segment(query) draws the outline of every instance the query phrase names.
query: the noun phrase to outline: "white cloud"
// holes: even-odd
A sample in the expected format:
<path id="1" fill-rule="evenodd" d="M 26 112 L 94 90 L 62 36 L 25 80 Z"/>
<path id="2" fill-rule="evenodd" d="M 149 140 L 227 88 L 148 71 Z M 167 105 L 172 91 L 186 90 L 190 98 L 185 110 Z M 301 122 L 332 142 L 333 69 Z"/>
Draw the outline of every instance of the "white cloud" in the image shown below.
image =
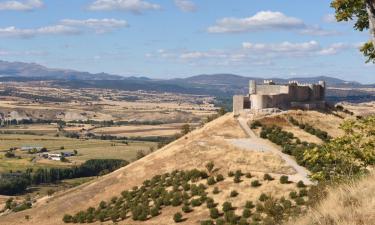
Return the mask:
<path id="1" fill-rule="evenodd" d="M 141 13 L 146 10 L 160 10 L 161 6 L 157 4 L 152 3 L 142 0 L 95 0 L 89 7 L 90 10 L 120 10 L 129 11 L 135 13 Z"/>
<path id="2" fill-rule="evenodd" d="M 11 37 L 30 38 L 38 35 L 42 35 L 55 34 L 53 35 L 60 34 L 76 34 L 80 31 L 75 28 L 63 25 L 54 25 L 52 26 L 47 26 L 34 29 L 20 29 L 13 26 L 4 28 L 0 28 L 0 37 Z"/>
<path id="3" fill-rule="evenodd" d="M 42 7 L 43 6 L 43 2 L 40 0 L 32 0 L 20 1 L 16 1 L 10 0 L 12 1 L 8 1 L 0 2 L 0 10 L 8 10 L 23 11 L 27 11 Z"/>
<path id="4" fill-rule="evenodd" d="M 61 20 L 61 24 L 68 26 L 77 27 L 84 27 L 88 28 L 93 29 L 98 33 L 103 33 L 107 32 L 124 27 L 128 27 L 129 26 L 127 22 L 128 21 L 122 20 L 110 19 L 106 18 L 104 19 L 89 19 L 85 20 L 65 19 Z"/>
<path id="5" fill-rule="evenodd" d="M 355 48 L 355 45 L 351 45 L 343 43 L 335 43 L 327 47 L 322 49 L 316 54 L 321 55 L 335 55 L 344 50 L 351 48 Z"/>
<path id="6" fill-rule="evenodd" d="M 169 60 L 181 63 L 187 63 L 193 65 L 199 64 L 216 65 L 220 66 L 227 65 L 269 65 L 281 60 L 288 58 L 296 58 L 298 59 L 306 57 L 317 57 L 327 55 L 333 55 L 338 54 L 350 48 L 356 48 L 352 45 L 343 43 L 336 43 L 326 46 L 322 46 L 316 41 L 313 40 L 308 42 L 301 42 L 259 43 L 246 42 L 242 43 L 242 48 L 234 49 L 215 49 L 202 51 L 182 49 L 166 50 L 164 49 L 156 51 L 153 53 L 147 53 L 144 57 L 160 60 Z"/>
<path id="7" fill-rule="evenodd" d="M 207 32 L 212 33 L 236 33 L 256 31 L 273 30 L 292 30 L 297 31 L 301 34 L 307 35 L 320 36 L 337 35 L 339 32 L 324 29 L 318 26 L 310 26 L 305 24 L 304 21 L 298 18 L 288 16 L 280 12 L 266 11 L 260 11 L 253 16 L 244 18 L 235 18 L 229 17 L 218 20 L 215 25 L 211 26 L 207 28 Z"/>
<path id="8" fill-rule="evenodd" d="M 333 30 L 326 30 L 318 26 L 310 26 L 300 31 L 301 34 L 313 36 L 331 36 L 340 34 L 340 32 Z"/>
<path id="9" fill-rule="evenodd" d="M 37 28 L 23 29 L 12 26 L 3 28 L 0 28 L 0 37 L 9 37 L 26 38 L 30 38 L 41 35 L 66 35 L 79 34 L 93 30 L 97 33 L 103 33 L 108 32 L 128 26 L 128 24 L 125 20 L 107 19 L 90 19 L 84 20 L 66 19 L 62 19 L 58 24 L 54 25 L 41 27 Z"/>
<path id="10" fill-rule="evenodd" d="M 318 42 L 314 41 L 309 41 L 311 42 L 291 43 L 292 42 L 272 43 L 271 44 L 244 42 L 242 45 L 243 49 L 253 52 L 260 52 L 263 54 L 275 57 L 296 56 L 333 55 L 340 53 L 342 51 L 347 49 L 352 46 L 347 44 L 341 43 L 335 43 L 327 47 L 322 47 Z"/>
<path id="11" fill-rule="evenodd" d="M 297 29 L 304 28 L 305 26 L 304 22 L 297 18 L 287 16 L 280 12 L 266 11 L 260 11 L 253 16 L 245 18 L 225 18 L 218 20 L 214 26 L 210 26 L 207 31 L 211 33 L 230 33 L 243 32 L 264 30 L 271 29 L 284 29 L 288 30 L 291 29 Z"/>
<path id="12" fill-rule="evenodd" d="M 264 51 L 269 52 L 267 51 L 278 52 L 298 52 L 315 51 L 320 49 L 320 45 L 315 41 L 309 41 L 311 42 L 293 43 L 289 42 L 285 42 L 274 44 L 255 43 L 245 42 L 242 45 L 244 49 L 259 51 Z"/>
<path id="13" fill-rule="evenodd" d="M 193 1 L 187 0 L 174 0 L 175 3 L 178 8 L 185 12 L 192 12 L 196 11 L 197 8 Z"/>

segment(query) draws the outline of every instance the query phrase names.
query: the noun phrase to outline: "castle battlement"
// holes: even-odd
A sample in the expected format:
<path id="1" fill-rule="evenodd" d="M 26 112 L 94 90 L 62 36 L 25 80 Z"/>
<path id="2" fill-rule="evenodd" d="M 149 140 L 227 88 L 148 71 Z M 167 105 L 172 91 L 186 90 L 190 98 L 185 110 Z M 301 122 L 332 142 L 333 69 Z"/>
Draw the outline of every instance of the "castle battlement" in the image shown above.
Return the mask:
<path id="1" fill-rule="evenodd" d="M 241 96 L 237 95 L 233 97 L 233 110 L 235 114 L 238 114 L 246 109 L 257 110 L 268 108 L 277 108 L 281 109 L 298 108 L 310 109 L 317 108 L 321 108 L 325 106 L 325 95 L 326 85 L 324 81 L 320 81 L 316 84 L 304 83 L 300 83 L 297 81 L 291 81 L 287 84 L 277 84 L 271 80 L 264 80 L 263 84 L 258 84 L 253 80 L 249 80 L 249 93 L 245 96 Z"/>

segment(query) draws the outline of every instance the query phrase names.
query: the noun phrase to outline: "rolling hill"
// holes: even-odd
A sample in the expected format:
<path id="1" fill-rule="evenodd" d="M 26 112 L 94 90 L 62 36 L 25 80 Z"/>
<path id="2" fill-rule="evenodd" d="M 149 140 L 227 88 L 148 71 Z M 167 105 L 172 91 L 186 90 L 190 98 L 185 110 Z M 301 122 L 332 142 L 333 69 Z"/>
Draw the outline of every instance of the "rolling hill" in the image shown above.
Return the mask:
<path id="1" fill-rule="evenodd" d="M 74 214 L 89 207 L 97 207 L 101 201 L 111 202 L 114 196 L 121 196 L 122 191 L 134 189 L 135 186 L 148 185 L 144 181 L 166 173 L 171 174 L 176 170 L 185 171 L 194 169 L 205 170 L 205 165 L 209 162 L 214 162 L 214 169 L 212 173 L 214 176 L 223 175 L 225 180 L 206 186 L 207 197 L 214 199 L 220 211 L 224 202 L 231 202 L 235 213 L 239 216 L 245 208 L 246 201 L 259 202 L 259 198 L 263 194 L 277 198 L 283 197 L 288 199 L 289 193 L 298 190 L 295 183 L 280 184 L 279 178 L 286 175 L 292 178 L 297 175 L 297 170 L 278 155 L 268 151 L 260 151 L 255 147 L 240 147 L 231 143 L 235 141 L 241 142 L 247 136 L 243 129 L 230 113 L 211 122 L 157 151 L 114 172 L 67 191 L 57 193 L 51 196 L 38 200 L 32 209 L 0 217 L 0 224 L 14 225 L 18 224 L 37 225 L 50 225 L 65 224 L 62 220 L 64 214 Z M 117 221 L 118 224 L 174 224 L 173 215 L 177 212 L 181 212 L 181 206 L 164 206 L 158 215 L 143 221 L 134 221 L 127 215 L 124 220 Z M 195 206 L 190 213 L 183 213 L 184 220 L 179 224 L 198 224 L 211 216 L 208 207 L 204 204 Z M 332 118 L 317 112 L 298 115 L 311 119 L 315 118 L 317 123 L 328 124 Z M 230 171 L 239 171 L 244 174 L 238 182 L 230 176 Z M 302 140 L 308 140 L 309 135 L 301 132 L 298 134 Z M 265 174 L 269 174 L 274 178 L 269 180 L 264 179 Z M 256 181 L 260 181 L 260 187 L 252 184 Z M 203 180 L 195 184 L 208 184 Z M 216 187 L 219 193 L 213 192 Z M 237 191 L 237 195 L 233 195 L 233 191 Z"/>

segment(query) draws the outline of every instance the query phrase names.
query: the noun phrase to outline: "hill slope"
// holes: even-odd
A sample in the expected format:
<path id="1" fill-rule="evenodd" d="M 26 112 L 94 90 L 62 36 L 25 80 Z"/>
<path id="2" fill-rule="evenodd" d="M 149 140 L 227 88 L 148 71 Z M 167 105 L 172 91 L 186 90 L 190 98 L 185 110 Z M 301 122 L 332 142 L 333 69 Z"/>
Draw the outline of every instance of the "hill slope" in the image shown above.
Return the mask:
<path id="1" fill-rule="evenodd" d="M 262 180 L 264 173 L 272 173 L 276 178 L 282 174 L 291 175 L 295 173 L 293 169 L 286 165 L 282 159 L 271 153 L 252 151 L 246 151 L 233 147 L 224 139 L 233 138 L 242 138 L 246 135 L 233 117 L 229 114 L 210 123 L 148 156 L 114 172 L 105 176 L 66 192 L 59 193 L 48 199 L 40 200 L 32 209 L 2 217 L 0 217 L 0 224 L 14 225 L 19 224 L 63 224 L 62 218 L 65 213 L 73 214 L 90 206 L 96 207 L 100 201 L 107 200 L 136 185 L 141 185 L 145 179 L 149 179 L 153 176 L 178 169 L 184 170 L 197 168 L 202 170 L 207 162 L 213 161 L 221 174 L 226 176 L 227 172 L 240 169 L 244 172 L 251 172 L 254 177 L 238 184 L 233 183 L 232 179 L 228 179 L 217 185 L 223 192 L 214 199 L 221 205 L 225 201 L 230 199 L 229 194 L 231 190 L 236 190 L 240 193 L 240 197 L 230 201 L 237 207 L 239 214 L 246 200 L 251 199 L 255 201 L 262 192 L 276 197 L 280 197 L 295 189 L 295 184 L 280 185 L 278 180 L 263 182 L 262 186 L 256 189 L 250 187 L 250 180 L 258 179 Z M 160 216 L 150 219 L 146 222 L 134 222 L 129 219 L 119 224 L 167 224 L 173 224 L 172 215 L 179 209 L 171 207 L 163 211 Z M 209 217 L 207 208 L 202 206 L 194 210 L 182 224 L 198 224 L 198 221 Z M 25 220 L 25 215 L 30 215 L 30 220 Z M 213 193 L 210 188 L 207 193 Z"/>
<path id="2" fill-rule="evenodd" d="M 375 220 L 375 175 L 373 174 L 359 181 L 352 181 L 352 183 L 333 187 L 328 192 L 327 198 L 322 201 L 317 208 L 313 209 L 305 216 L 295 221 L 292 221 L 289 225 L 295 224 L 304 225 L 318 224 L 321 225 L 331 225 L 335 224 L 346 225 L 352 225 L 356 224 L 367 225 L 373 225 Z"/>

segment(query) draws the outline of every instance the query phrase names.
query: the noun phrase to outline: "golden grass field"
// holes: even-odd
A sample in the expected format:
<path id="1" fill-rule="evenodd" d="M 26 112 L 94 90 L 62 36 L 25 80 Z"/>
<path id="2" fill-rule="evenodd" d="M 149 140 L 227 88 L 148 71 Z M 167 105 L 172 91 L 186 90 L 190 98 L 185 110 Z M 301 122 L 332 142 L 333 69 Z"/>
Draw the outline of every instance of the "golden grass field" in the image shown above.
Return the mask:
<path id="1" fill-rule="evenodd" d="M 4 217 L 0 217 L 0 223 L 12 224 L 63 224 L 62 217 L 65 213 L 73 213 L 91 206 L 96 206 L 100 201 L 109 199 L 113 196 L 119 195 L 121 191 L 129 189 L 135 185 L 139 185 L 146 179 L 158 174 L 178 169 L 186 170 L 196 168 L 203 169 L 205 164 L 210 161 L 214 162 L 220 173 L 226 175 L 228 171 L 240 169 L 244 172 L 251 172 L 255 177 L 251 179 L 261 179 L 264 173 L 275 173 L 275 181 L 266 182 L 258 189 L 250 189 L 250 180 L 245 177 L 243 182 L 235 185 L 230 178 L 219 184 L 223 193 L 213 198 L 220 203 L 229 200 L 241 211 L 245 200 L 255 200 L 263 192 L 278 197 L 285 195 L 296 188 L 294 184 L 280 185 L 277 178 L 282 174 L 295 174 L 294 170 L 285 164 L 282 159 L 271 153 L 266 153 L 251 151 L 245 151 L 232 146 L 224 139 L 231 138 L 244 138 L 245 134 L 230 114 L 228 114 L 183 137 L 159 150 L 131 164 L 112 173 L 67 191 L 57 193 L 51 198 L 40 200 L 33 209 Z M 171 224 L 173 215 L 177 209 L 172 207 L 163 210 L 163 214 L 144 223 L 128 221 L 119 222 L 119 224 Z M 198 220 L 208 218 L 208 212 L 206 208 L 202 207 L 194 210 L 186 221 L 180 224 L 197 224 Z M 240 194 L 237 199 L 229 199 L 228 194 L 232 189 L 236 189 Z M 25 215 L 30 215 L 31 219 L 27 222 L 24 218 Z"/>
<path id="2" fill-rule="evenodd" d="M 172 136 L 181 132 L 181 129 L 184 123 L 170 123 L 172 124 L 150 125 L 130 125 L 122 126 L 102 127 L 96 128 L 91 130 L 91 132 L 99 135 L 105 134 L 103 135 L 110 135 L 126 137 L 140 137 L 163 136 Z M 190 126 L 197 126 L 197 124 L 190 124 Z"/>
<path id="3" fill-rule="evenodd" d="M 335 224 L 344 225 L 373 225 L 375 220 L 375 175 L 371 173 L 370 175 L 358 181 L 359 180 L 352 181 L 347 184 L 333 186 L 328 192 L 327 198 L 322 201 L 318 206 L 313 209 L 306 215 L 294 221 L 291 221 L 288 225 L 298 224 L 301 225 L 312 225 L 310 224 L 329 225 Z"/>

